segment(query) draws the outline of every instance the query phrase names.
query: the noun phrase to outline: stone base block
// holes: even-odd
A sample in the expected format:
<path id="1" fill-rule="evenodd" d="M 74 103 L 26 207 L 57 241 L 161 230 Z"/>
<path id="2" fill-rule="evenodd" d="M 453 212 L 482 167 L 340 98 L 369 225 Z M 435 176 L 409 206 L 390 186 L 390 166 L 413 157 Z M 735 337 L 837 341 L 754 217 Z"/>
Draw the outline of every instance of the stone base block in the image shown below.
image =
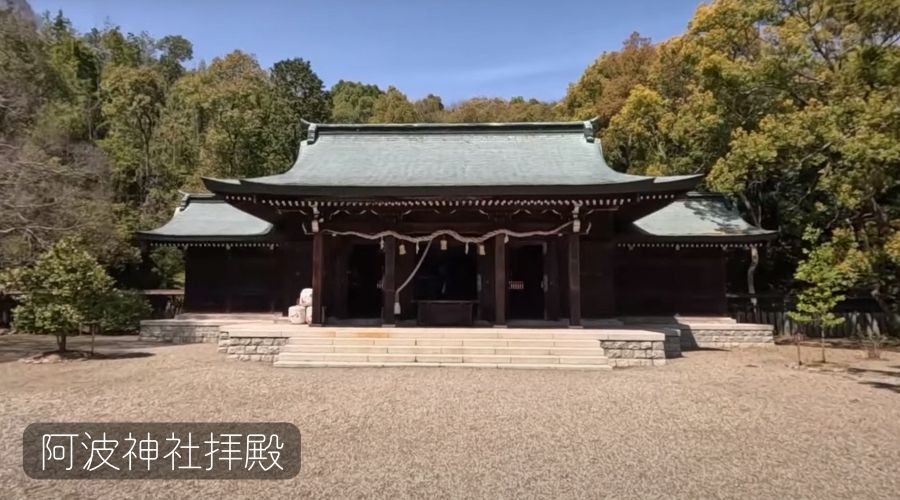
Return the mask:
<path id="1" fill-rule="evenodd" d="M 757 324 L 735 324 L 715 326 L 693 325 L 682 327 L 680 341 L 683 350 L 703 348 L 716 349 L 729 349 L 753 347 L 769 347 L 774 345 L 774 329 L 771 325 Z"/>

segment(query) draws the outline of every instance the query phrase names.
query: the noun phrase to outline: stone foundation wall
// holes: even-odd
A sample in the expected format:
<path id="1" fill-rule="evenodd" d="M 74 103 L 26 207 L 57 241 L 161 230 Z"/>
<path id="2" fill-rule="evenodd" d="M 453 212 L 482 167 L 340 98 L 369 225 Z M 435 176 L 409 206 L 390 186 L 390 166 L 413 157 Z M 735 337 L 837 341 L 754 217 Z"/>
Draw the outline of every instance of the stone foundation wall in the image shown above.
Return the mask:
<path id="1" fill-rule="evenodd" d="M 768 347 L 774 345 L 773 329 L 772 325 L 756 324 L 734 324 L 730 325 L 687 325 L 682 327 L 680 341 L 682 349 L 693 349 L 702 348 L 725 349 L 752 347 Z"/>
<path id="2" fill-rule="evenodd" d="M 192 320 L 168 320 L 149 320 L 141 321 L 140 328 L 140 340 L 150 340 L 177 343 L 213 343 L 218 340 L 220 323 L 214 323 Z"/>
<path id="3" fill-rule="evenodd" d="M 600 345 L 604 350 L 609 362 L 610 366 L 617 367 L 646 366 L 660 366 L 666 364 L 666 357 L 665 342 L 660 340 L 654 341 L 628 341 L 600 340 Z"/>
<path id="4" fill-rule="evenodd" d="M 256 361 L 273 362 L 280 351 L 282 346 L 287 342 L 287 337 L 260 337 L 256 336 L 248 337 L 233 337 L 227 332 L 223 331 L 219 336 L 218 341 L 218 352 L 226 354 L 228 359 L 243 361 Z"/>

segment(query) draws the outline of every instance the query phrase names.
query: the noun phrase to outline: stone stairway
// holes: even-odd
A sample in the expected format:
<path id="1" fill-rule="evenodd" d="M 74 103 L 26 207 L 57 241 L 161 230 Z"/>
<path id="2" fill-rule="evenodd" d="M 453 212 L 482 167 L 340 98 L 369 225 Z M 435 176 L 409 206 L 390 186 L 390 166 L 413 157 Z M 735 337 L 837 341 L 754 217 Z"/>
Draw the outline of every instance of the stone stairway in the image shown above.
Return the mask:
<path id="1" fill-rule="evenodd" d="M 542 369 L 573 369 L 606 370 L 611 368 L 597 333 L 579 330 L 559 329 L 433 328 L 310 328 L 292 333 L 280 350 L 274 362 L 274 367 L 344 367 L 411 366 Z"/>

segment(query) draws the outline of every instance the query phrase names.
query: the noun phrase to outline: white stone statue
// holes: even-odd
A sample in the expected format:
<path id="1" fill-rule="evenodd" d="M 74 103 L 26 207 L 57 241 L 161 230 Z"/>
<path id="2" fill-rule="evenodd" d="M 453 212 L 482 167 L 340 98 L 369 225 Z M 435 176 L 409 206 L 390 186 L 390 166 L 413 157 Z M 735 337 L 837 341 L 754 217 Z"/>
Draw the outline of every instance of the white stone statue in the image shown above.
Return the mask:
<path id="1" fill-rule="evenodd" d="M 306 307 L 312 306 L 312 302 L 313 290 L 310 288 L 305 288 L 301 291 L 298 304 L 301 306 Z"/>
<path id="2" fill-rule="evenodd" d="M 288 319 L 290 323 L 295 324 L 304 324 L 308 323 L 307 314 L 307 309 L 312 309 L 305 307 L 299 305 L 289 306 L 288 313 Z"/>

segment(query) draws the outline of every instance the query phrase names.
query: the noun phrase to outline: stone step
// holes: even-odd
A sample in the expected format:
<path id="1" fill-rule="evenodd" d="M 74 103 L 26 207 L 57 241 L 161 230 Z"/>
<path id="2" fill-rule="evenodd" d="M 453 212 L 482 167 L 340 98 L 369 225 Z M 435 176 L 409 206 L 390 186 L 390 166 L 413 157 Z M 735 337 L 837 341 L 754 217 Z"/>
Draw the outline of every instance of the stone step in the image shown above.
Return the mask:
<path id="1" fill-rule="evenodd" d="M 414 367 L 418 368 L 425 367 L 486 368 L 521 369 L 544 369 L 567 370 L 609 370 L 613 368 L 607 364 L 596 364 L 552 363 L 546 364 L 532 363 L 459 363 L 425 362 L 390 362 L 346 361 L 286 361 L 278 359 L 274 363 L 274 367 L 285 368 L 323 368 L 328 367 L 363 368 L 386 367 Z"/>
<path id="2" fill-rule="evenodd" d="M 576 329 L 562 330 L 557 329 L 533 330 L 507 329 L 500 328 L 492 329 L 454 329 L 450 330 L 436 329 L 431 330 L 378 328 L 365 329 L 357 328 L 338 329 L 318 328 L 294 328 L 274 326 L 269 328 L 237 326 L 223 330 L 242 337 L 242 332 L 252 331 L 254 336 L 265 337 L 316 338 L 408 339 L 422 340 L 429 339 L 474 340 L 506 339 L 511 340 L 596 340 L 609 338 L 610 332 L 606 330 L 580 330 Z M 658 335 L 647 332 L 625 332 L 630 340 L 655 340 Z"/>
<path id="3" fill-rule="evenodd" d="M 381 354 L 359 353 L 297 353 L 285 352 L 278 355 L 276 362 L 358 362 L 381 363 L 441 363 L 522 364 L 565 364 L 588 365 L 608 365 L 608 359 L 601 355 L 572 356 L 556 355 L 508 355 L 486 354 Z"/>
<path id="4" fill-rule="evenodd" d="M 313 345 L 336 345 L 359 346 L 363 345 L 382 346 L 442 346 L 495 347 L 507 347 L 534 348 L 543 347 L 590 348 L 599 346 L 599 342 L 594 339 L 580 340 L 558 339 L 514 339 L 484 338 L 462 339 L 440 338 L 408 338 L 404 339 L 390 338 L 372 338 L 358 337 L 350 338 L 328 337 L 290 337 L 287 342 L 288 346 Z"/>
<path id="5" fill-rule="evenodd" d="M 422 354 L 495 355 L 556 356 L 605 356 L 604 350 L 595 343 L 593 347 L 542 347 L 496 346 L 472 346 L 468 345 L 456 346 L 386 345 L 332 345 L 328 344 L 286 345 L 281 348 L 281 353 L 340 353 L 344 354 L 353 353 L 378 354 Z"/>

